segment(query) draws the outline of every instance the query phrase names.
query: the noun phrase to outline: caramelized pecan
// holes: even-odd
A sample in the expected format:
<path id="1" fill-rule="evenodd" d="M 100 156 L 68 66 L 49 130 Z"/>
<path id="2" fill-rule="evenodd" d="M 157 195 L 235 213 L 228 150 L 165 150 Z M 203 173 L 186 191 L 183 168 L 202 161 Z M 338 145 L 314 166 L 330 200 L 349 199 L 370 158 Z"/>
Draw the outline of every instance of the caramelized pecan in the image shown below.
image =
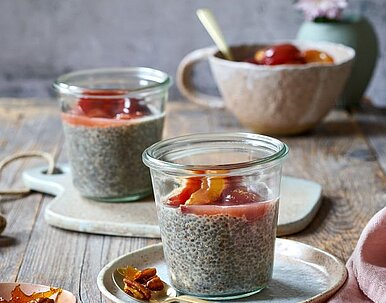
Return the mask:
<path id="1" fill-rule="evenodd" d="M 162 281 L 158 276 L 153 276 L 148 282 L 147 280 L 146 287 L 149 289 L 153 291 L 159 291 L 163 290 L 164 286 L 163 282 Z"/>
<path id="2" fill-rule="evenodd" d="M 133 280 L 135 281 L 143 284 L 150 280 L 150 279 L 156 275 L 156 269 L 154 268 L 149 268 L 142 270 L 136 273 L 134 276 Z"/>
<path id="3" fill-rule="evenodd" d="M 130 279 L 123 279 L 124 285 L 124 291 L 130 295 L 138 299 L 145 300 L 149 300 L 151 297 L 151 291 L 144 286 L 138 282 L 129 280 Z"/>

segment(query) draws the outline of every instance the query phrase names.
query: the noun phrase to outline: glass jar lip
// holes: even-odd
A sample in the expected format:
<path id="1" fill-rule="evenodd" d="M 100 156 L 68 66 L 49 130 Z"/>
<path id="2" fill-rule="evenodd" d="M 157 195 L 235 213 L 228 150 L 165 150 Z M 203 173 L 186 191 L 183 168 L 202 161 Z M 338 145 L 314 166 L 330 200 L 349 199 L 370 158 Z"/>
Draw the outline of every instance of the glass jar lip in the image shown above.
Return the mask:
<path id="1" fill-rule="evenodd" d="M 139 93 L 144 94 L 149 93 L 167 88 L 172 85 L 172 78 L 166 73 L 156 69 L 145 67 L 118 67 L 116 68 L 98 68 L 81 70 L 64 74 L 60 76 L 54 81 L 53 86 L 59 93 L 64 94 L 71 95 L 76 97 L 93 98 L 97 95 L 99 99 L 118 99 L 128 97 L 137 96 Z M 136 76 L 136 73 L 140 73 L 146 76 L 146 80 L 151 80 L 157 83 L 133 89 L 117 88 L 95 88 L 71 84 L 71 79 L 83 76 L 110 74 L 118 74 L 121 73 L 127 73 L 127 75 Z M 117 92 L 122 92 L 122 94 L 115 93 L 110 95 L 107 93 L 112 91 Z M 100 91 L 101 95 L 94 94 L 96 91 Z M 92 95 L 84 93 L 92 91 Z"/>
<path id="2" fill-rule="evenodd" d="M 207 176 L 211 174 L 208 171 L 217 169 L 227 171 L 226 175 L 232 174 L 230 171 L 236 174 L 248 171 L 251 169 L 262 168 L 272 166 L 283 160 L 287 155 L 289 151 L 289 147 L 283 142 L 277 139 L 263 135 L 244 132 L 230 132 L 228 133 L 215 133 L 195 134 L 176 137 L 157 142 L 146 149 L 142 154 L 143 162 L 150 168 L 155 170 L 167 172 L 168 174 L 185 175 L 191 175 L 198 176 L 203 175 Z M 235 141 L 236 138 L 240 142 L 245 142 L 249 140 L 253 140 L 256 142 L 267 143 L 272 144 L 278 147 L 278 150 L 269 156 L 244 162 L 218 165 L 188 165 L 171 162 L 159 159 L 162 151 L 170 151 L 170 146 L 177 145 L 181 146 L 185 144 L 194 142 L 198 143 L 208 141 L 219 141 L 228 140 Z M 198 173 L 198 171 L 205 171 L 205 173 Z M 212 175 L 219 175 L 219 173 L 217 172 Z"/>

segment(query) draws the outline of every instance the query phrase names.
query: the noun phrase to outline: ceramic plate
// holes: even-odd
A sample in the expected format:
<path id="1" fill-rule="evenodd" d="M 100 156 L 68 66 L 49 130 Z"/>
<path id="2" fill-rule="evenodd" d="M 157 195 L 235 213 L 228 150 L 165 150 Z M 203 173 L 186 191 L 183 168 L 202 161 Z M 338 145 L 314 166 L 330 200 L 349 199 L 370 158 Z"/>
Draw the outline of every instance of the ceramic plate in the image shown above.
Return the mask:
<path id="1" fill-rule="evenodd" d="M 276 244 L 275 259 L 273 277 L 268 287 L 261 292 L 248 298 L 228 301 L 231 302 L 254 302 L 258 303 L 267 302 L 320 302 L 324 301 L 335 293 L 343 284 L 347 277 L 347 272 L 343 263 L 335 257 L 323 251 L 302 243 L 290 240 L 282 239 L 277 239 Z M 117 303 L 134 302 L 124 294 L 117 288 L 112 280 L 112 273 L 116 268 L 131 265 L 140 268 L 156 267 L 158 274 L 165 282 L 170 283 L 168 276 L 162 248 L 162 244 L 156 244 L 117 258 L 105 266 L 100 272 L 97 279 L 97 284 L 99 289 L 109 302 Z"/>
<path id="2" fill-rule="evenodd" d="M 6 283 L 0 283 L 0 297 L 5 298 L 3 299 L 9 300 L 11 295 L 11 291 L 18 285 L 20 285 L 21 290 L 28 295 L 32 294 L 34 292 L 41 292 L 49 290 L 51 288 L 48 286 L 36 284 L 26 283 L 4 282 Z M 68 291 L 64 290 L 63 290 L 61 294 L 59 295 L 55 301 L 55 303 L 76 303 L 76 299 L 74 295 Z M 54 299 L 56 298 L 56 294 L 50 298 Z"/>

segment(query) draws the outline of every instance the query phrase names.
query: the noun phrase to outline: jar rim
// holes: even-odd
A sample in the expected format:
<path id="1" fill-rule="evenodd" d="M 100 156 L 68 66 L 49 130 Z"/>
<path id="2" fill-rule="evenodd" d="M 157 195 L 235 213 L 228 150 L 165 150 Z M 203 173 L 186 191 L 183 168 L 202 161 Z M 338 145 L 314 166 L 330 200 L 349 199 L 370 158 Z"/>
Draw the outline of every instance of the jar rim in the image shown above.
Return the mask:
<path id="1" fill-rule="evenodd" d="M 283 160 L 288 155 L 289 147 L 283 142 L 275 138 L 263 135 L 244 132 L 231 132 L 229 133 L 215 133 L 195 134 L 176 137 L 157 142 L 149 147 L 143 152 L 142 156 L 144 164 L 150 168 L 155 170 L 167 172 L 169 174 L 177 174 L 201 176 L 197 171 L 206 171 L 202 175 L 208 176 L 208 171 L 217 169 L 227 171 L 231 171 L 236 174 L 243 173 L 252 169 L 268 167 L 275 165 Z M 183 146 L 189 143 L 218 142 L 227 142 L 235 141 L 246 144 L 249 142 L 258 142 L 274 145 L 278 150 L 268 156 L 243 162 L 217 165 L 196 165 L 175 163 L 160 159 L 166 152 L 171 151 L 173 147 Z M 217 171 L 214 175 L 220 175 Z"/>
<path id="2" fill-rule="evenodd" d="M 119 68 L 98 68 L 81 70 L 64 74 L 58 77 L 53 84 L 54 89 L 61 94 L 66 94 L 81 98 L 86 98 L 88 97 L 93 98 L 97 95 L 99 99 L 116 99 L 134 96 L 137 96 L 139 93 L 144 94 L 169 88 L 172 84 L 172 80 L 170 76 L 164 72 L 156 69 L 145 67 L 127 67 L 123 68 L 117 67 Z M 134 79 L 149 80 L 154 83 L 136 88 L 113 87 L 109 88 L 98 88 L 81 85 L 77 85 L 73 83 L 78 78 L 105 75 L 103 74 L 120 75 L 125 75 Z M 94 92 L 101 92 L 100 96 Z M 107 93 L 114 91 L 114 94 L 109 94 Z M 90 95 L 90 91 L 94 93 Z"/>

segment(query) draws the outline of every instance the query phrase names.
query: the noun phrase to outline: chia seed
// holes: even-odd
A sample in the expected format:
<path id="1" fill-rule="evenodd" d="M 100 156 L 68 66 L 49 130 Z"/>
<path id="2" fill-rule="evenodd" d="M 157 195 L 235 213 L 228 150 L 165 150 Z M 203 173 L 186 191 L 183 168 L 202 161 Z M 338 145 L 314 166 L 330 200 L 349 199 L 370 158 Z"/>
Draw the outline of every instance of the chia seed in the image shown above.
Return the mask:
<path id="1" fill-rule="evenodd" d="M 258 291 L 266 286 L 272 275 L 274 252 L 274 243 L 276 235 L 276 226 L 278 210 L 278 200 L 265 202 L 270 204 L 262 217 L 254 220 L 248 220 L 244 217 L 235 217 L 227 215 L 199 215 L 182 213 L 179 208 L 175 208 L 159 203 L 158 208 L 159 221 L 165 257 L 172 283 L 177 290 L 192 295 L 207 297 L 224 297 L 244 294 Z"/>
<path id="2" fill-rule="evenodd" d="M 74 185 L 83 196 L 99 200 L 113 199 L 130 200 L 135 200 L 148 195 L 152 192 L 150 174 L 148 169 L 142 162 L 141 156 L 144 149 L 161 139 L 163 127 L 164 116 L 151 116 L 142 118 L 120 121 L 115 120 L 105 125 L 90 125 L 72 124 L 63 119 L 63 124 L 72 173 Z"/>

